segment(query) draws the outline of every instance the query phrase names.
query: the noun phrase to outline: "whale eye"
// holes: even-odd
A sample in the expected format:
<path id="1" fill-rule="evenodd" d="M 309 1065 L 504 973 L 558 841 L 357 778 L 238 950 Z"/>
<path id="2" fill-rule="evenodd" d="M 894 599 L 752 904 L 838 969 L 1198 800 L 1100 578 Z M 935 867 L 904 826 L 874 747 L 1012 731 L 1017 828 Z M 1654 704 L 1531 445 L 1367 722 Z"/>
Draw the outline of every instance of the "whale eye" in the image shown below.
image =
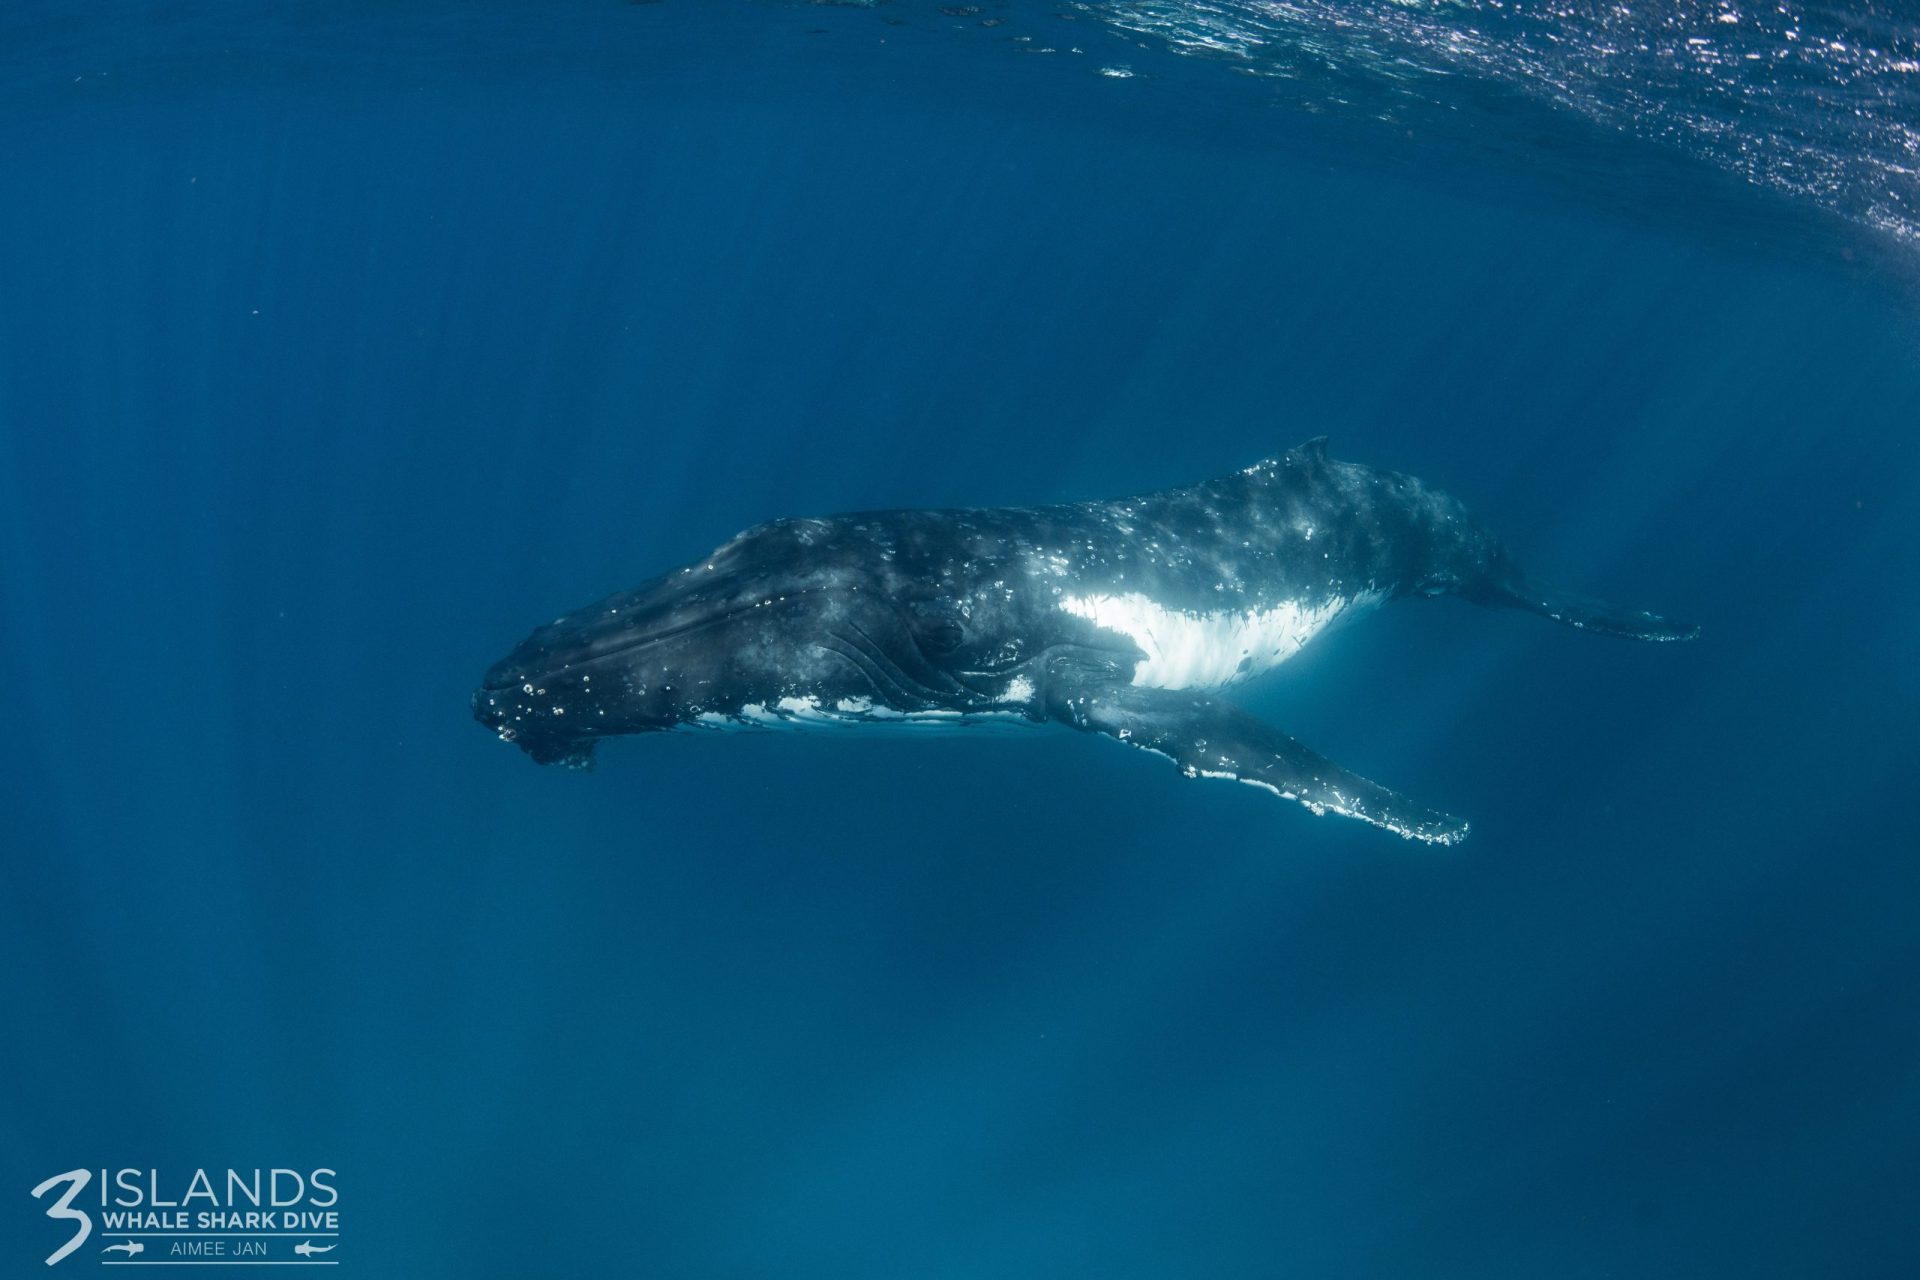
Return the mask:
<path id="1" fill-rule="evenodd" d="M 923 652 L 933 655 L 946 655 L 958 649 L 965 640 L 965 630 L 958 612 L 945 604 L 921 604 L 911 610 L 911 625 L 915 640 Z"/>
<path id="2" fill-rule="evenodd" d="M 916 628 L 916 636 L 923 651 L 934 654 L 948 654 L 959 648 L 964 639 L 964 630 L 957 620 L 950 618 L 939 618 L 922 621 Z"/>

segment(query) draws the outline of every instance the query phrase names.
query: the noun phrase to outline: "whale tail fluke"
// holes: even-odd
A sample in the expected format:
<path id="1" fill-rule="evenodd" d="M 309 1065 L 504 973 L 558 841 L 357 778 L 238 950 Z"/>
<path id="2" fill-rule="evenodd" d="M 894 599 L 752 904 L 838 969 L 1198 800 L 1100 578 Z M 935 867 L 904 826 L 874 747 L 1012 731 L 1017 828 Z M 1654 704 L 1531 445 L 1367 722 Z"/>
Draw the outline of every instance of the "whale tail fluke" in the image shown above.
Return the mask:
<path id="1" fill-rule="evenodd" d="M 1699 635 L 1699 626 L 1673 620 L 1651 612 L 1626 608 L 1596 599 L 1547 587 L 1529 579 L 1520 579 L 1515 585 L 1500 590 L 1490 603 L 1504 604 L 1543 616 L 1578 629 L 1644 641 L 1665 642 L 1692 640 Z"/>

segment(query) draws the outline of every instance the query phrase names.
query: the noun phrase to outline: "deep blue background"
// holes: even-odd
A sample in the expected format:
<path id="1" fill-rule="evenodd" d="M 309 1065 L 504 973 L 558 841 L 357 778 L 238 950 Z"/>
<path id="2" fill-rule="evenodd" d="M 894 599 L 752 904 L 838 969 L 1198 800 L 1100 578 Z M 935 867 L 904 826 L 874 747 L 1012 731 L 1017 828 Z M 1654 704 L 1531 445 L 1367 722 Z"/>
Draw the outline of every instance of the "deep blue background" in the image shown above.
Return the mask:
<path id="1" fill-rule="evenodd" d="M 27 1275 L 63 1236 L 26 1190 L 73 1166 L 337 1167 L 348 1271 L 374 1276 L 1896 1276 L 1920 1267 L 1913 771 L 1920 654 L 1920 330 L 1904 283 L 1833 254 L 1834 228 L 1782 217 L 1742 231 L 1712 182 L 1601 210 L 1581 180 L 1263 110 L 1206 62 L 1121 81 L 965 34 L 829 8 L 566 5 L 132 8 L 85 24 L 29 5 L 6 25 L 0 215 L 0 1272 Z M 468 720 L 475 677 L 535 623 L 699 553 L 760 518 L 849 508 L 1060 501 L 1191 482 L 1326 432 L 1336 455 L 1417 473 L 1466 497 L 1543 578 L 1699 619 L 1694 646 L 1633 646 L 1448 602 L 1404 605 L 1307 653 L 1245 700 L 1340 761 L 1475 822 L 1472 841 L 1437 853 L 1061 732 L 915 743 L 773 736 L 615 743 L 594 775 L 537 769 Z"/>

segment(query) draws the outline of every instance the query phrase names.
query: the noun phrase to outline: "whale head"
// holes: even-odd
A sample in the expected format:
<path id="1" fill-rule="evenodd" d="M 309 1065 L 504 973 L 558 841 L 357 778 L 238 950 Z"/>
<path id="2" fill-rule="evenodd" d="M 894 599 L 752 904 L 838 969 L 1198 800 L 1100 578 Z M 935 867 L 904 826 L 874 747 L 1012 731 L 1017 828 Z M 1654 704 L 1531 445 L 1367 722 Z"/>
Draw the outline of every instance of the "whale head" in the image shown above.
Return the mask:
<path id="1" fill-rule="evenodd" d="M 601 738 L 672 730 L 792 727 L 831 723 L 956 722 L 973 717 L 1027 715 L 1036 683 L 1022 652 L 1001 643 L 995 618 L 959 593 L 892 570 L 888 554 L 856 523 L 785 519 L 751 530 L 699 561 L 541 626 L 488 671 L 471 699 L 475 718 L 539 762 L 586 766 Z"/>

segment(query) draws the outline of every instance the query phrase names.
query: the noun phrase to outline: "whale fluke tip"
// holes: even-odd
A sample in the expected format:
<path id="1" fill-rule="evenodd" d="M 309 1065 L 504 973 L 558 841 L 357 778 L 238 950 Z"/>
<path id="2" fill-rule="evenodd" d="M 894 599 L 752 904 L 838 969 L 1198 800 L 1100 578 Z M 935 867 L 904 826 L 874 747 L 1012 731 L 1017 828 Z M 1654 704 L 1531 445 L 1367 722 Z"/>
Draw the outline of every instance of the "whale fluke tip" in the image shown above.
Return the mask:
<path id="1" fill-rule="evenodd" d="M 1696 624 L 1677 621 L 1649 611 L 1625 608 L 1592 598 L 1553 589 L 1529 581 L 1506 594 L 1506 603 L 1578 629 L 1655 643 L 1683 642 L 1697 639 L 1702 629 Z"/>

